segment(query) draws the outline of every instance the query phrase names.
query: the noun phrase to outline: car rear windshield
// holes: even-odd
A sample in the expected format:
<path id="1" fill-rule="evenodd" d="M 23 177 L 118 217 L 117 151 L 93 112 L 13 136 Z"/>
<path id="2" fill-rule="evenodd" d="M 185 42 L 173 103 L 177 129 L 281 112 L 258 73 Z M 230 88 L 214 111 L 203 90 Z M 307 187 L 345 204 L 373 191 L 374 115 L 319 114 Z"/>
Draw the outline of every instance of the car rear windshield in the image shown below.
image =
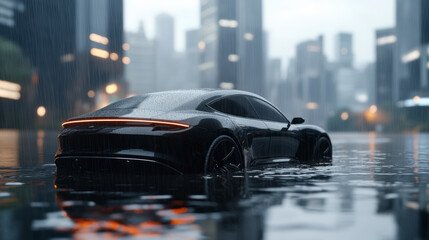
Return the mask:
<path id="1" fill-rule="evenodd" d="M 103 109 L 107 110 L 120 109 L 141 109 L 161 111 L 186 110 L 190 110 L 196 108 L 200 101 L 200 96 L 205 92 L 199 91 L 188 91 L 184 92 L 179 91 L 175 92 L 153 93 L 150 94 L 140 95 L 125 99 L 112 104 Z"/>

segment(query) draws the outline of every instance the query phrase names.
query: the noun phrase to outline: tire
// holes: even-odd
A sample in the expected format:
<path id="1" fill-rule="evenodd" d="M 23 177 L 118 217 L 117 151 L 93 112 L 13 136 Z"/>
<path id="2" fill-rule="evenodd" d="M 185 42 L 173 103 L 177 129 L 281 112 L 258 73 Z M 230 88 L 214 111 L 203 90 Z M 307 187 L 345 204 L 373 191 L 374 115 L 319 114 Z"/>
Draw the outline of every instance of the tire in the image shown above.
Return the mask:
<path id="1" fill-rule="evenodd" d="M 227 174 L 243 169 L 243 160 L 242 156 L 240 152 L 240 148 L 236 142 L 230 137 L 226 135 L 221 135 L 215 139 L 212 143 L 209 148 L 205 159 L 204 170 L 204 174 L 214 174 L 218 175 Z"/>
<path id="2" fill-rule="evenodd" d="M 332 145 L 330 141 L 327 137 L 323 136 L 319 138 L 316 143 L 313 151 L 313 155 L 312 160 L 317 161 L 331 161 L 332 159 Z"/>

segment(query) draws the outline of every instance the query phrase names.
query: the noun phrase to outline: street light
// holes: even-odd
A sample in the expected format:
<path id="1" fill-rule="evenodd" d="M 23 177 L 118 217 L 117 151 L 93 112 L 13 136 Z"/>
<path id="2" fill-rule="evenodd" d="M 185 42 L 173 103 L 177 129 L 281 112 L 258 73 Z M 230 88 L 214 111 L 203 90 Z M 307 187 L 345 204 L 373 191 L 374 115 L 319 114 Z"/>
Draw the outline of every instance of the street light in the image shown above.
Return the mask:
<path id="1" fill-rule="evenodd" d="M 370 112 L 374 114 L 376 113 L 378 109 L 376 105 L 371 105 L 369 109 Z"/>
<path id="2" fill-rule="evenodd" d="M 118 85 L 115 83 L 110 83 L 112 84 L 108 84 L 105 88 L 105 90 L 107 94 L 113 94 L 117 92 L 118 90 Z"/>
<path id="3" fill-rule="evenodd" d="M 314 102 L 310 102 L 306 103 L 306 108 L 310 110 L 313 110 L 318 109 L 318 103 Z"/>
<path id="4" fill-rule="evenodd" d="M 44 117 L 46 114 L 46 108 L 44 106 L 40 106 L 36 109 L 38 110 L 36 111 L 38 116 L 40 117 Z"/>
<path id="5" fill-rule="evenodd" d="M 94 98 L 95 96 L 95 92 L 93 90 L 89 90 L 87 93 L 87 96 L 90 98 Z"/>
<path id="6" fill-rule="evenodd" d="M 124 64 L 129 64 L 130 62 L 130 58 L 126 56 L 122 58 L 123 65 Z"/>
<path id="7" fill-rule="evenodd" d="M 343 121 L 345 121 L 349 119 L 349 113 L 347 112 L 342 112 L 340 116 Z"/>

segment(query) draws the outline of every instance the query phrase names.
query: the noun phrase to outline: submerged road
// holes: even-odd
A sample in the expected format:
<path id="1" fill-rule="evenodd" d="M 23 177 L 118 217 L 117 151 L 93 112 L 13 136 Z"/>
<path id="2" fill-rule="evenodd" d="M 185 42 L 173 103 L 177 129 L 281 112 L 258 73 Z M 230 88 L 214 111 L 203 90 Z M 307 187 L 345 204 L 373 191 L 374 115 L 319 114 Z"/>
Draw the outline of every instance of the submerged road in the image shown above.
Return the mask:
<path id="1" fill-rule="evenodd" d="M 0 239 L 53 239 L 57 238 L 96 239 L 116 238 L 191 239 L 405 239 L 429 239 L 429 134 L 331 133 L 335 155 L 331 164 L 311 165 L 291 163 L 250 170 L 227 177 L 182 176 L 158 177 L 102 175 L 88 174 L 79 176 L 57 175 L 53 159 L 57 145 L 57 132 L 0 130 Z"/>

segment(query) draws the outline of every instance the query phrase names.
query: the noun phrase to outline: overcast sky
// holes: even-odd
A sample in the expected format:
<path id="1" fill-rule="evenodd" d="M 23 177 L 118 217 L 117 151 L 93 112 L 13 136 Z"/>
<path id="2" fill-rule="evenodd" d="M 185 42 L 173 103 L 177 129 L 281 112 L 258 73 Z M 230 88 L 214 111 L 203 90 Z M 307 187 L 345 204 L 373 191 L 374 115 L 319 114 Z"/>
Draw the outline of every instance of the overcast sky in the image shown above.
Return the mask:
<path id="1" fill-rule="evenodd" d="M 284 67 L 289 59 L 295 56 L 295 46 L 302 41 L 314 38 L 321 34 L 325 35 L 325 52 L 329 60 L 333 60 L 334 35 L 341 31 L 354 33 L 354 45 L 355 61 L 359 64 L 374 61 L 374 47 L 375 29 L 390 27 L 395 25 L 394 12 L 394 0 L 263 0 L 263 21 L 264 28 L 269 34 L 269 56 L 282 58 Z M 176 49 L 180 51 L 184 49 L 185 31 L 191 29 L 199 28 L 200 22 L 199 4 L 200 0 L 125 0 L 125 31 L 135 31 L 140 21 L 143 21 L 147 35 L 151 38 L 154 34 L 154 19 L 156 15 L 162 12 L 168 13 L 175 18 L 176 30 Z"/>

